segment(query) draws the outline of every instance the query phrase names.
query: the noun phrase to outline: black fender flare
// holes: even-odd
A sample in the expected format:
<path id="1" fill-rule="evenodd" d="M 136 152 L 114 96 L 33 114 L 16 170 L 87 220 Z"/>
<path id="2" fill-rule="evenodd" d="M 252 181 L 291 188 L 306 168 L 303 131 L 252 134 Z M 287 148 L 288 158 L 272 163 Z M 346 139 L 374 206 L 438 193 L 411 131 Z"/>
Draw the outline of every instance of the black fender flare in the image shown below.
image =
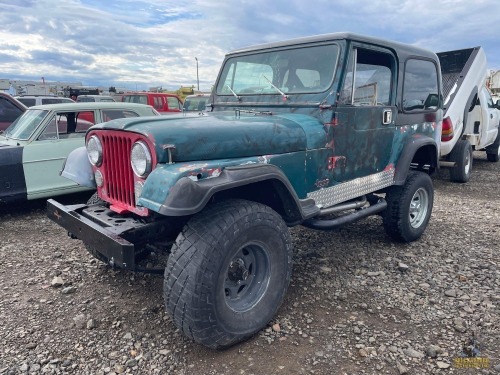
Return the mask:
<path id="1" fill-rule="evenodd" d="M 248 165 L 234 166 L 225 168 L 218 177 L 195 181 L 187 177 L 181 178 L 171 189 L 167 198 L 156 212 L 168 216 L 181 216 L 192 215 L 201 211 L 209 202 L 215 194 L 252 184 L 258 184 L 266 181 L 275 184 L 280 191 L 279 195 L 286 212 L 281 212 L 281 216 L 288 217 L 287 223 L 297 224 L 307 218 L 314 216 L 320 211 L 312 199 L 299 199 L 291 183 L 279 167 L 269 164 L 246 164 Z"/>
<path id="2" fill-rule="evenodd" d="M 428 157 L 429 164 L 431 169 L 430 174 L 437 169 L 439 165 L 438 162 L 439 154 L 438 150 L 439 148 L 435 140 L 431 137 L 413 136 L 405 145 L 401 153 L 401 155 L 396 165 L 396 169 L 394 179 L 394 185 L 403 185 L 405 182 L 413 160 L 419 151 L 424 148 L 429 148 L 431 153 Z"/>

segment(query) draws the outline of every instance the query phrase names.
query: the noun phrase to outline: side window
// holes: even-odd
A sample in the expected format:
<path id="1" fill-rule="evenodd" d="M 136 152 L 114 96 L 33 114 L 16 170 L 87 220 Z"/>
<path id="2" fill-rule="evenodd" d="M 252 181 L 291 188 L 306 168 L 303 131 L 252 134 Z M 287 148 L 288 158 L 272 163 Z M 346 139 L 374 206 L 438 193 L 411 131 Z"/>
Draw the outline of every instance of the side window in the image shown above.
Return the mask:
<path id="1" fill-rule="evenodd" d="M 181 103 L 179 101 L 176 97 L 167 97 L 167 101 L 169 109 L 174 110 L 180 110 L 182 107 Z"/>
<path id="2" fill-rule="evenodd" d="M 127 102 L 143 104 L 148 104 L 147 100 L 147 96 L 143 95 L 125 95 L 121 98 L 123 102 Z"/>
<path id="3" fill-rule="evenodd" d="M 487 104 L 488 108 L 495 108 L 495 106 L 493 102 L 493 100 L 490 94 L 486 89 L 485 92 L 486 90 L 486 94 Z"/>
<path id="4" fill-rule="evenodd" d="M 93 111 L 83 111 L 85 112 L 80 112 L 76 113 L 76 132 L 82 134 L 82 137 L 86 131 L 93 125 L 96 123 L 95 119 L 95 115 Z M 68 114 L 68 129 L 70 129 L 69 124 L 70 126 L 71 114 Z"/>
<path id="5" fill-rule="evenodd" d="M 162 110 L 163 108 L 163 104 L 162 97 L 157 96 L 155 97 L 154 98 L 154 108 L 157 110 Z"/>
<path id="6" fill-rule="evenodd" d="M 61 103 L 62 101 L 61 99 L 57 98 L 42 98 L 42 104 L 54 104 Z"/>
<path id="7" fill-rule="evenodd" d="M 28 107 L 35 106 L 36 104 L 36 99 L 26 98 L 18 98 L 18 100 L 24 104 L 24 105 Z"/>
<path id="8" fill-rule="evenodd" d="M 58 129 L 58 124 L 60 124 L 61 115 L 58 116 L 54 115 L 50 120 L 48 124 L 38 138 L 38 140 L 55 140 L 59 138 L 59 135 L 60 129 Z M 64 127 L 66 127 L 66 121 L 64 121 Z"/>
<path id="9" fill-rule="evenodd" d="M 386 106 L 391 104 L 391 91 L 394 73 L 394 60 L 392 55 L 378 51 L 358 48 L 352 50 L 349 60 L 348 67 L 339 99 L 339 104 L 347 104 L 357 106 Z"/>
<path id="10" fill-rule="evenodd" d="M 439 105 L 439 98 L 437 67 L 433 62 L 426 60 L 410 59 L 406 62 L 403 86 L 403 111 L 408 112 L 430 110 L 436 110 Z"/>
<path id="11" fill-rule="evenodd" d="M 130 110 L 115 109 L 117 110 L 103 110 L 102 115 L 103 115 L 103 119 L 105 122 L 110 121 L 116 119 L 133 117 L 137 117 L 140 115 Z"/>

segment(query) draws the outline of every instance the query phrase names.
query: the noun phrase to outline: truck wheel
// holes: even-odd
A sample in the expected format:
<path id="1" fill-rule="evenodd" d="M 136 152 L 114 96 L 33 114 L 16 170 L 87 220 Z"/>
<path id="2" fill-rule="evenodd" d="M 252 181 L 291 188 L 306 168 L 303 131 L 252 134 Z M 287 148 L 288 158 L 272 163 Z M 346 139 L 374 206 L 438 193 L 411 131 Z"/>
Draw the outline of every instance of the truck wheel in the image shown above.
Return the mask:
<path id="1" fill-rule="evenodd" d="M 495 153 L 487 153 L 487 157 L 488 161 L 493 162 L 498 162 L 500 158 L 500 146 L 497 146 L 497 152 Z"/>
<path id="2" fill-rule="evenodd" d="M 493 144 L 486 148 L 487 157 L 488 161 L 493 162 L 498 162 L 500 158 L 500 130 L 499 128 L 499 132 Z"/>
<path id="3" fill-rule="evenodd" d="M 177 238 L 166 266 L 164 282 L 164 296 L 166 308 L 178 328 L 195 341 L 210 348 L 219 349 L 247 339 L 265 326 L 273 317 L 282 302 L 291 277 L 292 261 L 292 242 L 288 229 L 281 217 L 269 207 L 258 203 L 241 200 L 228 200 L 209 207 L 192 218 L 186 225 Z"/>
<path id="4" fill-rule="evenodd" d="M 459 140 L 451 152 L 449 157 L 450 161 L 455 162 L 457 165 L 450 170 L 450 177 L 451 181 L 464 183 L 469 181 L 472 169 L 473 156 L 472 151 L 472 147 L 468 140 Z"/>
<path id="5" fill-rule="evenodd" d="M 404 242 L 409 242 L 417 240 L 425 230 L 431 215 L 433 204 L 433 186 L 430 176 L 423 172 L 410 171 L 403 186 L 394 186 L 389 189 L 386 195 L 387 204 L 388 204 L 383 216 L 383 224 L 387 234 L 396 240 Z"/>

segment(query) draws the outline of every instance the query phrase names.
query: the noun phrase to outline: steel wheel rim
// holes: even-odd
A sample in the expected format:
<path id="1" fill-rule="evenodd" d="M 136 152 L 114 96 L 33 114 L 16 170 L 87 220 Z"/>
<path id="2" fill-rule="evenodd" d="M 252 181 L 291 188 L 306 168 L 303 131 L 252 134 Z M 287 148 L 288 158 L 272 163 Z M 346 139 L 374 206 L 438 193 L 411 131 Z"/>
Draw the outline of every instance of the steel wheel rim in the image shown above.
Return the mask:
<path id="1" fill-rule="evenodd" d="M 244 312 L 252 309 L 262 298 L 265 294 L 269 286 L 270 272 L 270 263 L 268 250 L 260 244 L 255 243 L 251 243 L 243 246 L 233 255 L 226 268 L 223 290 L 227 306 L 235 312 Z"/>
<path id="2" fill-rule="evenodd" d="M 411 200 L 410 204 L 409 217 L 409 221 L 412 228 L 419 228 L 423 223 L 427 215 L 429 203 L 429 196 L 427 191 L 423 188 L 419 188 L 414 194 Z"/>
<path id="3" fill-rule="evenodd" d="M 467 150 L 467 152 L 465 156 L 465 160 L 464 171 L 466 175 L 468 175 L 470 170 L 471 164 L 471 154 L 470 150 Z"/>

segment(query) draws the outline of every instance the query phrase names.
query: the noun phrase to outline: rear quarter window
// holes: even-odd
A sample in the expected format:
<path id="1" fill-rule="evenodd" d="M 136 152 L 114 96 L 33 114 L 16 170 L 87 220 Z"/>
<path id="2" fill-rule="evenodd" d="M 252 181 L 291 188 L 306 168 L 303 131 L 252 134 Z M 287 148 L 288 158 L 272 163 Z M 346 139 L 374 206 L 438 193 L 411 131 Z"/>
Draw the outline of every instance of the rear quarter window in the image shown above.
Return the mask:
<path id="1" fill-rule="evenodd" d="M 142 104 L 148 104 L 147 96 L 145 95 L 125 95 L 122 97 L 122 101 L 125 102 L 135 103 Z"/>
<path id="2" fill-rule="evenodd" d="M 24 104 L 24 105 L 28 107 L 35 106 L 36 102 L 36 99 L 26 98 L 18 98 L 18 100 Z"/>
<path id="3" fill-rule="evenodd" d="M 432 61 L 417 59 L 410 59 L 406 61 L 403 88 L 403 111 L 408 112 L 429 111 L 438 109 L 439 103 L 439 99 L 437 66 Z"/>

